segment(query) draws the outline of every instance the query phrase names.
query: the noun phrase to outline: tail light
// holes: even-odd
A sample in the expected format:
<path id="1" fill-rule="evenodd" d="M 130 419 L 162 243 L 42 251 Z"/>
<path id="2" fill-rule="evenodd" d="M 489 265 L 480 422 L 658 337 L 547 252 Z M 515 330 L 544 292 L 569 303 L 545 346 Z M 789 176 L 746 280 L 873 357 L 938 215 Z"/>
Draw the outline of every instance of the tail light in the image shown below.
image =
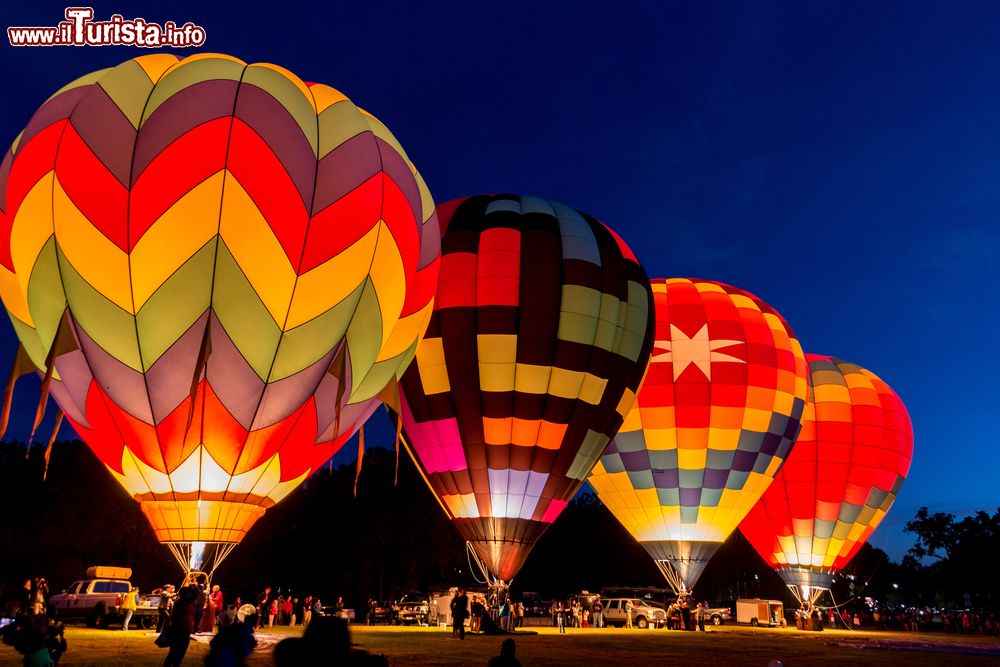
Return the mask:
<path id="1" fill-rule="evenodd" d="M 115 604 L 119 606 L 122 602 L 123 595 L 120 593 L 116 595 Z"/>

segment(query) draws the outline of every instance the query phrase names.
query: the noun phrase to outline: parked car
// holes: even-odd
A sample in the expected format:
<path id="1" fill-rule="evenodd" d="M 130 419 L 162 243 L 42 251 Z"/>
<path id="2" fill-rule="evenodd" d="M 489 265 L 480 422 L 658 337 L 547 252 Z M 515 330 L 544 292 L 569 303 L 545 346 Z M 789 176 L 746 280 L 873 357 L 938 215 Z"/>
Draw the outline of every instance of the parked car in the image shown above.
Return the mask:
<path id="1" fill-rule="evenodd" d="M 374 606 L 369 606 L 366 622 L 370 625 L 381 624 L 392 624 L 394 614 L 392 601 L 375 601 Z"/>
<path id="2" fill-rule="evenodd" d="M 709 615 L 709 623 L 716 626 L 722 625 L 728 622 L 732 622 L 733 618 L 732 610 L 728 607 L 713 607 L 709 606 L 707 610 Z"/>
<path id="3" fill-rule="evenodd" d="M 409 625 L 407 624 L 427 625 L 428 619 L 430 608 L 427 597 L 421 594 L 409 594 L 402 597 L 393 607 L 396 624 Z"/>
<path id="4" fill-rule="evenodd" d="M 601 599 L 603 610 L 604 621 L 608 625 L 626 626 L 626 601 L 631 600 L 633 606 L 632 615 L 633 626 L 644 629 L 651 626 L 657 628 L 663 627 L 666 622 L 666 613 L 664 609 L 639 599 L 623 598 Z"/>
<path id="5" fill-rule="evenodd" d="M 104 628 L 111 624 L 123 620 L 123 613 L 120 608 L 123 601 L 132 588 L 130 578 L 132 573 L 130 568 L 103 566 L 88 567 L 86 579 L 74 582 L 66 591 L 52 596 L 48 602 L 48 612 L 50 616 L 61 621 L 85 620 L 90 627 Z M 159 596 L 149 595 L 140 595 L 137 608 L 133 613 L 133 621 L 138 625 L 145 628 L 153 627 L 158 616 Z"/>
<path id="6" fill-rule="evenodd" d="M 525 591 L 521 597 L 525 610 L 525 616 L 532 617 L 532 616 L 539 617 L 549 616 L 551 607 L 551 600 L 545 600 L 536 592 Z"/>

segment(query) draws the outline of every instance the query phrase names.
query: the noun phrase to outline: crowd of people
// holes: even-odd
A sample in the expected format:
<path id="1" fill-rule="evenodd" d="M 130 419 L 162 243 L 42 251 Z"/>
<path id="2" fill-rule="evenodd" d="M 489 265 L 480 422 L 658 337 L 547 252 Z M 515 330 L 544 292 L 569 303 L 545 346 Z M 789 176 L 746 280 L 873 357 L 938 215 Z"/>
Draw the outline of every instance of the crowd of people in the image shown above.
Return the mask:
<path id="1" fill-rule="evenodd" d="M 216 633 L 212 641 L 208 665 L 235 665 L 253 650 L 256 643 L 254 632 L 265 627 L 270 628 L 277 625 L 309 627 L 315 618 L 326 616 L 321 600 L 312 596 L 297 597 L 273 593 L 268 586 L 256 597 L 256 604 L 244 604 L 240 597 L 235 597 L 227 605 L 219 584 L 209 587 L 207 576 L 197 576 L 177 590 L 169 584 L 154 591 L 160 598 L 157 644 L 169 650 L 163 666 L 168 667 L 180 665 L 187 650 L 192 636 L 197 633 Z M 335 611 L 343 611 L 343 598 L 338 598 Z"/>
<path id="2" fill-rule="evenodd" d="M 194 634 L 211 632 L 210 650 L 206 663 L 209 667 L 240 666 L 256 645 L 255 631 L 280 625 L 306 627 L 302 637 L 287 638 L 278 644 L 274 653 L 275 665 L 301 664 L 304 656 L 328 655 L 331 650 L 345 655 L 345 664 L 386 665 L 385 658 L 350 649 L 343 598 L 338 597 L 334 607 L 324 607 L 319 597 L 273 593 L 269 586 L 262 591 L 253 604 L 244 604 L 238 596 L 227 602 L 219 585 L 211 585 L 206 575 L 197 572 L 178 589 L 169 584 L 152 591 L 160 599 L 156 644 L 167 649 L 164 667 L 181 666 Z M 947 633 L 997 635 L 1000 631 L 993 614 L 967 610 L 947 611 L 902 607 L 822 608 L 805 604 L 794 612 L 796 625 L 804 629 L 820 629 L 824 626 L 863 629 L 942 630 Z M 25 655 L 25 665 L 56 665 L 66 648 L 62 624 L 47 618 L 48 585 L 43 577 L 26 580 L 17 601 L 16 622 L 3 630 L 3 640 Z M 513 631 L 524 626 L 525 602 L 512 599 L 505 589 L 492 589 L 488 594 L 470 593 L 460 588 L 450 602 L 455 636 L 464 639 L 466 619 L 471 633 L 484 632 L 484 623 L 494 630 Z M 567 628 L 602 628 L 606 626 L 605 610 L 600 597 L 582 595 L 552 601 L 550 610 L 552 625 L 564 633 Z M 683 597 L 666 606 L 666 628 L 676 630 L 704 630 L 709 618 L 709 605 Z M 138 589 L 134 587 L 120 599 L 121 629 L 127 631 L 139 601 Z M 518 665 L 513 640 L 507 639 L 490 665 Z M 637 612 L 630 599 L 623 599 L 624 624 L 630 628 Z"/>
<path id="3" fill-rule="evenodd" d="M 963 634 L 1000 635 L 1000 626 L 993 612 L 969 609 L 959 610 L 937 610 L 928 608 L 906 607 L 861 606 L 853 609 L 837 608 L 828 608 L 823 611 L 823 620 L 831 627 L 861 629 L 890 630 L 912 632 L 940 631 L 952 634 Z"/>

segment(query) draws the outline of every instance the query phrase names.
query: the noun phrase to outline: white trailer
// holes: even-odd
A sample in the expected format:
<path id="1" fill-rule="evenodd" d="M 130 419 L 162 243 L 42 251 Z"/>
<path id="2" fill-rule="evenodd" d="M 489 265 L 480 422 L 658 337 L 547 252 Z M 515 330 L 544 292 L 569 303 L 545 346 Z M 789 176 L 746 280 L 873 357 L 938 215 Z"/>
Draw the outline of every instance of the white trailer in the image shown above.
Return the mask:
<path id="1" fill-rule="evenodd" d="M 743 624 L 773 626 L 781 625 L 784 615 L 782 602 L 777 600 L 751 599 L 741 599 L 736 601 L 736 622 Z"/>

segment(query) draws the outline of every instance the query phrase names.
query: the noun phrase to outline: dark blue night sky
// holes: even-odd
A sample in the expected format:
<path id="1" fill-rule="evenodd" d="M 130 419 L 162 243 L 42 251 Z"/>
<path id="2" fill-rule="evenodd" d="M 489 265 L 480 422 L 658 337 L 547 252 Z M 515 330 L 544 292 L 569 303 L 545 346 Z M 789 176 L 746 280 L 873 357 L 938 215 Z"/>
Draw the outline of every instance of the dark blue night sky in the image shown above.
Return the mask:
<path id="1" fill-rule="evenodd" d="M 535 194 L 566 203 L 606 221 L 635 248 L 651 277 L 693 276 L 719 280 L 747 289 L 774 305 L 791 322 L 807 352 L 833 355 L 861 364 L 881 376 L 899 393 L 910 410 L 916 437 L 914 464 L 895 507 L 871 541 L 899 557 L 911 541 L 898 529 L 921 505 L 958 514 L 1000 506 L 997 471 L 1000 363 L 993 348 L 1000 328 L 1000 38 L 1000 5 L 995 3 L 853 2 L 766 3 L 671 2 L 525 2 L 315 3 L 240 3 L 224 10 L 211 3 L 133 3 L 122 1 L 94 7 L 99 20 L 116 13 L 155 21 L 195 22 L 207 30 L 206 50 L 281 64 L 304 78 L 334 85 L 389 126 L 422 172 L 437 202 L 480 192 Z M 0 44 L 0 140 L 11 141 L 46 96 L 83 73 L 141 55 L 136 47 L 17 49 Z M 66 5 L 42 1 L 5 7 L 2 26 L 56 25 Z M 27 439 L 39 384 L 29 379 L 19 384 L 9 439 Z M 0 327 L 0 371 L 5 377 L 17 343 L 11 327 Z M 391 442 L 387 420 L 378 416 L 369 441 Z M 349 445 L 337 460 L 353 460 L 357 448 Z"/>

